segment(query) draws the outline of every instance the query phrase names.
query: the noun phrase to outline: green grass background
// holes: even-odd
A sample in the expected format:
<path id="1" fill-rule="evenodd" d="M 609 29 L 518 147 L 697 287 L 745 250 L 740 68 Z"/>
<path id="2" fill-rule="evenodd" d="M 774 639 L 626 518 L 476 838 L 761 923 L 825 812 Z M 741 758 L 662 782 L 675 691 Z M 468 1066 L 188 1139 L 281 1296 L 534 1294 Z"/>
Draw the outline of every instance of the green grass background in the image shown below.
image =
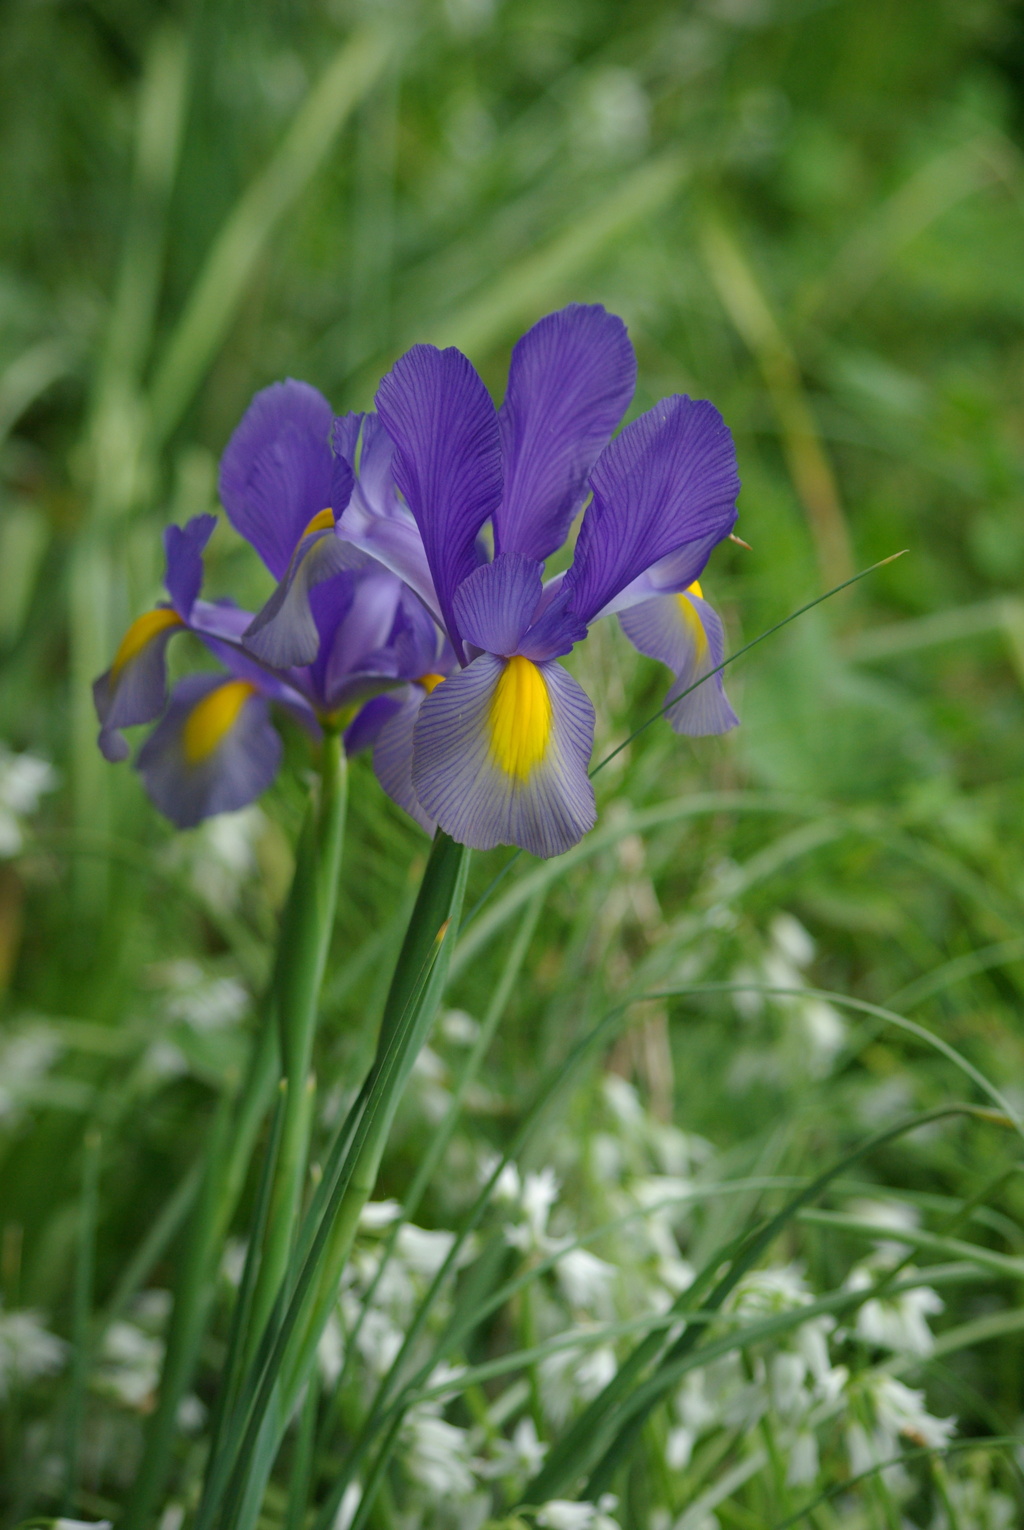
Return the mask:
<path id="1" fill-rule="evenodd" d="M 601 836 L 556 875 L 461 1142 L 504 1141 L 541 1073 L 617 998 L 652 987 L 727 981 L 762 956 L 773 917 L 788 911 L 815 937 L 814 984 L 905 1013 L 961 1052 L 1024 1108 L 1024 598 L 1022 363 L 1024 359 L 1024 7 L 1009 0 L 618 0 L 461 0 L 400 4 L 7 0 L 0 15 L 0 739 L 51 758 L 61 774 L 22 856 L 0 866 L 0 1037 L 43 1015 L 62 1036 L 61 1059 L 0 1132 L 0 1287 L 5 1305 L 37 1307 L 69 1333 L 84 1139 L 91 1125 L 103 1133 L 95 1299 L 101 1304 L 193 1161 L 218 1093 L 241 1064 L 245 1029 L 190 1040 L 155 1003 L 153 965 L 186 958 L 259 991 L 302 803 L 294 774 L 267 796 L 258 870 L 227 913 L 198 898 L 132 771 L 99 759 L 88 691 L 128 621 L 159 594 L 161 526 L 215 505 L 216 457 L 255 388 L 286 374 L 310 379 L 340 408 L 368 408 L 380 372 L 414 340 L 462 346 L 500 398 L 511 343 L 538 316 L 568 301 L 601 301 L 627 319 L 639 358 L 638 411 L 670 391 L 712 398 L 734 430 L 743 482 L 739 531 L 752 547 L 719 550 L 703 582 L 736 648 L 853 571 L 905 548 L 905 555 L 741 658 L 728 681 L 743 727 L 726 739 L 688 742 L 655 724 L 600 776 Z M 773 1007 L 746 1021 L 725 995 L 659 1000 L 608 1059 L 660 1113 L 711 1139 L 735 1173 L 807 1173 L 891 1119 L 972 1091 L 944 1056 L 886 1024 L 855 1015 L 837 1066 L 816 1078 Z M 327 1090 L 362 1066 L 427 842 L 383 797 L 360 759 L 317 1066 Z M 974 1195 L 1005 1168 L 980 1240 L 1019 1254 L 1022 1197 L 1011 1133 L 971 1123 L 900 1141 L 864 1168 L 870 1179 L 936 1207 Z M 957 1411 L 965 1432 L 1013 1432 L 1024 1406 L 1018 1338 L 960 1353 L 931 1378 L 938 1411 Z M 598 758 L 662 703 L 665 675 L 606 627 L 572 661 L 598 706 Z M 266 574 L 221 525 L 211 546 L 210 587 L 250 603 L 266 598 Z M 482 1015 L 503 955 L 502 939 L 480 940 L 458 966 L 450 1001 Z M 379 1194 L 400 1194 L 430 1126 L 412 1110 L 403 1116 Z M 827 1285 L 850 1252 L 839 1233 L 802 1231 L 798 1250 Z M 1016 1304 L 1010 1277 L 956 1298 L 959 1322 Z M 154 1040 L 190 1049 L 187 1073 L 169 1080 L 151 1065 Z M 584 1138 L 599 1117 L 598 1093 L 585 1086 L 572 1097 L 572 1124 Z M 470 903 L 505 862 L 502 851 L 475 858 Z M 420 1218 L 443 1225 L 450 1212 L 442 1177 Z M 685 810 L 637 833 L 645 811 L 678 799 Z M 496 898 L 537 872 L 522 859 Z"/>

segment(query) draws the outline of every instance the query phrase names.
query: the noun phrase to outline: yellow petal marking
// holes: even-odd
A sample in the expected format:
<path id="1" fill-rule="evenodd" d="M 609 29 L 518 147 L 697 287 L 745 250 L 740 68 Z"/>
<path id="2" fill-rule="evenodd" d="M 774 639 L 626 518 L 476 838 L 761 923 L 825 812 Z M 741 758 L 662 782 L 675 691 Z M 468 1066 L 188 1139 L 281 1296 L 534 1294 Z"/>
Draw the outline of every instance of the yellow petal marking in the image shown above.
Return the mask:
<path id="1" fill-rule="evenodd" d="M 170 608 L 157 608 L 138 617 L 127 630 L 117 650 L 111 668 L 111 678 L 116 681 L 123 669 L 135 659 L 155 637 L 169 628 L 184 625 L 180 616 Z"/>
<path id="2" fill-rule="evenodd" d="M 546 755 L 551 731 L 552 707 L 546 683 L 538 667 L 524 656 L 515 656 L 507 661 L 497 682 L 489 713 L 491 753 L 496 762 L 509 775 L 524 781 Z"/>
<path id="3" fill-rule="evenodd" d="M 445 679 L 443 675 L 433 672 L 428 672 L 418 677 L 416 683 L 423 687 L 429 696 Z"/>
<path id="4" fill-rule="evenodd" d="M 257 692 L 252 683 L 240 680 L 231 680 L 220 685 L 201 699 L 190 712 L 183 729 L 183 748 L 186 761 L 189 765 L 196 765 L 207 759 L 219 746 L 236 722 L 241 711 L 249 697 Z"/>
<path id="5" fill-rule="evenodd" d="M 698 613 L 689 597 L 692 593 L 698 598 L 703 598 L 699 583 L 695 581 L 685 592 L 677 593 L 675 597 L 684 623 L 688 628 L 695 647 L 698 660 L 702 660 L 708 649 L 708 638 Z"/>
<path id="6" fill-rule="evenodd" d="M 303 537 L 322 530 L 333 528 L 335 524 L 333 508 L 327 507 L 319 512 L 310 519 L 302 534 Z"/>

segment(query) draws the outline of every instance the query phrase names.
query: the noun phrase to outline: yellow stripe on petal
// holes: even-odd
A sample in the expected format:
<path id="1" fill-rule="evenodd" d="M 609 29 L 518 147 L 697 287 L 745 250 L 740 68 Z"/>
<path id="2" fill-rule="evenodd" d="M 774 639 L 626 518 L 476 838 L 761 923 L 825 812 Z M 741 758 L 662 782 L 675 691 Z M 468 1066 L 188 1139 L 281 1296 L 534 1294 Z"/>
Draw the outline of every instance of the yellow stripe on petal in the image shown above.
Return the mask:
<path id="1" fill-rule="evenodd" d="M 333 528 L 335 524 L 333 509 L 329 507 L 322 510 L 312 517 L 302 533 L 303 537 L 319 531 Z"/>
<path id="2" fill-rule="evenodd" d="M 111 668 L 111 678 L 116 681 L 120 674 L 148 645 L 154 638 L 169 628 L 184 625 L 180 616 L 170 608 L 158 608 L 144 614 L 135 620 L 127 630 L 117 650 Z"/>
<path id="3" fill-rule="evenodd" d="M 429 695 L 444 681 L 445 677 L 439 673 L 431 672 L 427 672 L 417 678 L 416 683 L 422 687 Z"/>
<path id="4" fill-rule="evenodd" d="M 497 763 L 509 775 L 524 781 L 545 756 L 551 735 L 552 710 L 547 685 L 538 667 L 522 655 L 509 659 L 499 678 L 490 707 L 489 718 L 491 752 Z"/>
<path id="5" fill-rule="evenodd" d="M 191 765 L 199 764 L 211 756 L 235 724 L 243 707 L 250 696 L 256 693 L 256 686 L 240 679 L 224 683 L 204 696 L 192 709 L 186 721 L 183 732 L 183 748 L 186 762 Z"/>
<path id="6" fill-rule="evenodd" d="M 707 635 L 698 613 L 689 597 L 691 593 L 702 599 L 699 583 L 694 582 L 686 592 L 678 593 L 675 598 L 685 625 L 688 629 L 694 643 L 698 660 L 703 659 L 709 647 Z"/>

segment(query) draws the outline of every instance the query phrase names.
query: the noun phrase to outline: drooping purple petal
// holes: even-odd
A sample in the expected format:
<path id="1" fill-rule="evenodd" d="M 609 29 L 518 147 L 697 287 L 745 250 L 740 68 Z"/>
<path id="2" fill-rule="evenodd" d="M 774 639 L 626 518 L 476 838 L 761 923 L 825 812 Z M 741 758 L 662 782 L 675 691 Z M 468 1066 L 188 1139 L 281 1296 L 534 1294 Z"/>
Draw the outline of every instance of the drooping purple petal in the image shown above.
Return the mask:
<path id="1" fill-rule="evenodd" d="M 191 828 L 209 816 L 247 806 L 271 784 L 280 766 L 282 743 L 271 723 L 266 699 L 246 683 L 220 675 L 201 674 L 187 677 L 175 687 L 167 713 L 139 752 L 136 764 L 152 802 L 180 828 Z M 218 725 L 227 719 L 227 725 L 218 732 Z"/>
<path id="2" fill-rule="evenodd" d="M 373 760 L 375 773 L 384 791 L 418 823 L 427 834 L 433 835 L 436 825 L 421 805 L 412 782 L 414 731 L 427 692 L 421 687 L 412 683 L 408 688 L 398 708 L 381 728 L 374 744 Z"/>
<path id="3" fill-rule="evenodd" d="M 302 538 L 283 577 L 270 598 L 253 619 L 244 636 L 245 647 L 266 664 L 278 669 L 309 664 L 316 659 L 320 645 L 320 638 L 310 605 L 310 592 L 312 588 L 364 562 L 366 558 L 331 529 Z"/>
<path id="4" fill-rule="evenodd" d="M 664 400 L 627 427 L 602 453 L 590 478 L 594 498 L 583 519 L 573 564 L 564 583 L 569 609 L 586 622 L 593 620 L 625 587 L 659 561 L 692 543 L 713 544 L 728 534 L 736 518 L 735 500 L 739 489 L 735 452 L 730 432 L 716 409 L 708 402 L 677 396 Z"/>
<path id="5" fill-rule="evenodd" d="M 633 396 L 637 362 L 623 322 L 600 306 L 573 305 L 540 319 L 517 343 L 512 353 L 507 394 L 499 414 L 504 473 L 504 498 L 494 518 L 496 551 L 516 552 L 541 562 L 564 542 L 572 518 L 588 494 L 587 476 Z"/>
<path id="6" fill-rule="evenodd" d="M 455 595 L 454 608 L 460 630 L 465 639 L 484 651 L 503 656 L 515 654 L 542 597 L 541 564 L 518 554 L 505 552 L 497 555 L 493 562 L 479 566 L 458 589 Z"/>
<path id="7" fill-rule="evenodd" d="M 702 541 L 692 542 L 663 558 L 624 587 L 597 614 L 598 618 L 627 611 L 633 606 L 657 596 L 684 592 L 700 578 L 720 538 L 708 537 Z"/>
<path id="8" fill-rule="evenodd" d="M 129 747 L 120 730 L 126 727 L 149 723 L 159 716 L 167 703 L 166 649 L 171 636 L 186 629 L 179 615 L 169 607 L 160 607 L 139 617 L 127 631 L 110 668 L 93 683 L 93 698 L 100 726 L 98 745 L 109 762 L 118 762 L 127 758 Z"/>
<path id="9" fill-rule="evenodd" d="M 335 479 L 334 460 L 329 443 L 333 414 L 325 398 L 312 386 L 291 379 L 268 387 L 256 395 L 231 438 L 221 460 L 219 482 L 221 498 L 231 523 L 254 547 L 276 579 L 282 578 L 297 544 L 312 517 L 330 506 L 338 517 L 345 506 L 332 500 L 345 484 Z"/>
<path id="10" fill-rule="evenodd" d="M 711 606 L 694 592 L 659 596 L 636 605 L 619 616 L 625 634 L 639 651 L 661 661 L 674 673 L 669 695 L 676 695 L 694 685 L 721 663 L 724 656 L 724 633 L 720 619 Z M 720 672 L 705 680 L 671 707 L 666 715 L 675 732 L 696 737 L 723 733 L 738 725 L 738 720 L 725 695 Z"/>
<path id="11" fill-rule="evenodd" d="M 501 501 L 501 468 L 497 416 L 485 387 L 469 360 L 454 348 L 443 351 L 419 344 L 402 356 L 379 386 L 376 402 L 380 418 L 395 446 L 394 472 L 396 481 L 419 527 L 443 622 L 460 657 L 461 644 L 453 607 L 454 592 L 478 564 L 477 534 Z"/>
<path id="12" fill-rule="evenodd" d="M 503 660 L 485 653 L 440 685 L 423 702 L 414 732 L 413 785 L 419 803 L 455 840 L 482 850 L 513 843 L 543 858 L 561 853 L 577 842 L 595 822 L 594 796 L 587 772 L 593 742 L 594 712 L 587 695 L 557 662 L 534 666 L 526 659 Z M 507 683 L 509 666 L 530 665 L 526 688 L 528 706 L 537 706 L 539 681 L 551 709 L 545 724 L 539 727 L 535 716 L 509 715 L 510 695 L 498 689 Z M 507 730 L 502 744 L 497 731 L 512 729 L 512 753 Z M 518 751 L 518 765 L 507 767 Z"/>
<path id="13" fill-rule="evenodd" d="M 200 591 L 203 575 L 203 552 L 216 525 L 216 515 L 205 514 L 191 518 L 184 527 L 169 525 L 163 534 L 166 559 L 165 585 L 174 608 L 184 621 L 188 621 Z"/>
<path id="14" fill-rule="evenodd" d="M 352 578 L 351 598 L 331 632 L 329 616 L 323 624 L 322 656 L 313 667 L 324 706 L 330 711 L 348 705 L 376 683 L 386 683 L 398 674 L 396 655 L 389 641 L 394 629 L 402 588 L 396 577 L 377 564 L 370 564 Z M 322 603 L 326 604 L 335 582 L 323 589 Z M 318 626 L 322 620 L 318 611 Z"/>

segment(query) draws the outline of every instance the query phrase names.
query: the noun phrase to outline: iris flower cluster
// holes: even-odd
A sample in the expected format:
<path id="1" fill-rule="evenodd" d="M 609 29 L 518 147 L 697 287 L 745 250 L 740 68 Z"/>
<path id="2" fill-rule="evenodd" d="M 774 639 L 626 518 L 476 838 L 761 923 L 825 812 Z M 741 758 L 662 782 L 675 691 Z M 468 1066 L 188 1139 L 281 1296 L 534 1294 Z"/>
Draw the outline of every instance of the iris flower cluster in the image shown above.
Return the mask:
<path id="1" fill-rule="evenodd" d="M 383 789 L 430 832 L 437 824 L 459 842 L 481 849 L 513 843 L 546 858 L 572 847 L 595 823 L 595 803 L 588 772 L 596 720 L 592 702 L 561 662 L 597 619 L 615 613 L 632 644 L 673 671 L 672 695 L 705 677 L 723 660 L 723 628 L 697 583 L 714 547 L 733 531 L 739 484 L 732 436 L 714 406 L 682 396 L 667 397 L 611 438 L 633 397 L 637 362 L 623 322 L 599 306 L 572 305 L 540 320 L 513 349 L 506 398 L 499 410 L 464 354 L 419 344 L 402 356 L 378 388 L 375 413 L 334 416 L 327 401 L 311 386 L 289 379 L 255 395 L 221 461 L 219 487 L 228 520 L 262 558 L 276 586 L 259 613 L 200 599 L 203 552 L 216 518 L 204 515 L 165 532 L 167 601 L 133 622 L 94 691 L 105 757 L 117 761 L 129 753 L 121 728 L 159 720 L 135 760 L 152 800 L 180 827 L 249 803 L 273 781 L 283 752 L 270 709 L 283 707 L 314 735 L 342 729 L 348 752 L 370 747 Z M 737 723 L 716 673 L 666 712 L 677 733 L 722 733 Z M 171 638 L 193 632 L 222 668 L 183 678 L 168 695 L 166 650 Z M 564 544 L 584 504 L 572 562 L 567 570 L 545 579 L 545 564 Z"/>

